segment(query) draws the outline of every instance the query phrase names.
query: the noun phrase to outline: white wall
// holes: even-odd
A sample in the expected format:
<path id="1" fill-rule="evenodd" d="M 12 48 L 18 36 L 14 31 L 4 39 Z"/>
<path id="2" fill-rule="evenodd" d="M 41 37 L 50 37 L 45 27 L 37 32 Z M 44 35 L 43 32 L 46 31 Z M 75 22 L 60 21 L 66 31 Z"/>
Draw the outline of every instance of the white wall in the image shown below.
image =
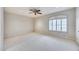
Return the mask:
<path id="1" fill-rule="evenodd" d="M 72 39 L 75 40 L 75 21 L 76 23 L 75 18 L 75 8 L 72 9 L 63 11 L 54 13 L 44 16 L 40 17 L 36 19 L 35 27 L 35 31 L 39 33 L 46 34 L 47 35 L 59 37 L 68 39 Z M 48 29 L 48 25 L 49 17 L 60 15 L 64 15 L 63 14 L 68 16 L 68 32 L 67 33 L 59 32 L 50 32 Z"/>
<path id="2" fill-rule="evenodd" d="M 32 19 L 25 16 L 18 15 L 5 12 L 5 38 L 12 37 L 20 35 L 26 34 L 33 31 L 33 20 Z"/>
<path id="3" fill-rule="evenodd" d="M 3 39 L 4 35 L 3 37 L 3 32 L 4 24 L 3 26 L 4 18 L 4 8 L 0 7 L 0 50 L 4 50 L 4 37 Z"/>
<path id="4" fill-rule="evenodd" d="M 77 7 L 76 10 L 76 39 L 79 44 L 79 7 Z"/>

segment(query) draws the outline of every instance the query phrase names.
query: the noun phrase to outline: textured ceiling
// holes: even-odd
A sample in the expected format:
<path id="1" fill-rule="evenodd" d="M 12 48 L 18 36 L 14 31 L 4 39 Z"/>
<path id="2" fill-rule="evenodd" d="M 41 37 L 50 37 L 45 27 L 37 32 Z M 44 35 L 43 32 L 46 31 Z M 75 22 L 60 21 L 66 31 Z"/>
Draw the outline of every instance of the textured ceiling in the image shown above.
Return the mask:
<path id="1" fill-rule="evenodd" d="M 30 17 L 38 17 L 49 14 L 60 11 L 66 10 L 72 8 L 70 7 L 6 7 L 5 10 L 6 12 L 18 14 L 20 15 L 24 15 Z M 30 13 L 29 9 L 30 9 L 33 8 L 40 9 L 42 14 L 40 15 L 41 14 L 35 15 L 31 13 Z"/>

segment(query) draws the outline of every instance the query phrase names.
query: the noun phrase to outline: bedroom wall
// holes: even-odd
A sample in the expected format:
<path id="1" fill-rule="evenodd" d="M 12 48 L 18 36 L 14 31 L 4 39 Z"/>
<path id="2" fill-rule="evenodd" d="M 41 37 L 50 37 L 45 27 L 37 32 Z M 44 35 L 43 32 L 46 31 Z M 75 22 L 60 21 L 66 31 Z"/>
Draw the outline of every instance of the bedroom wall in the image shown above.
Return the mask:
<path id="1" fill-rule="evenodd" d="M 4 8 L 2 7 L 0 7 L 0 51 L 3 50 L 4 50 L 4 29 L 3 31 L 4 27 Z"/>
<path id="2" fill-rule="evenodd" d="M 76 40 L 79 45 L 79 7 L 77 7 L 76 10 Z"/>
<path id="3" fill-rule="evenodd" d="M 75 21 L 76 23 L 75 19 L 76 21 L 75 16 L 76 18 L 75 13 L 75 8 L 73 8 L 71 9 L 59 12 L 54 13 L 47 15 L 37 18 L 36 17 L 35 24 L 35 32 L 36 32 L 47 35 L 52 36 L 54 36 L 62 38 L 71 39 L 75 40 Z M 49 18 L 53 16 L 62 15 L 63 14 L 68 16 L 68 29 L 67 33 L 61 32 L 53 32 L 55 31 L 51 32 L 48 30 L 48 24 Z"/>
<path id="4" fill-rule="evenodd" d="M 5 12 L 5 38 L 13 37 L 16 36 L 26 34 L 33 31 L 33 20 L 32 19 L 25 16 L 19 15 L 14 14 Z"/>

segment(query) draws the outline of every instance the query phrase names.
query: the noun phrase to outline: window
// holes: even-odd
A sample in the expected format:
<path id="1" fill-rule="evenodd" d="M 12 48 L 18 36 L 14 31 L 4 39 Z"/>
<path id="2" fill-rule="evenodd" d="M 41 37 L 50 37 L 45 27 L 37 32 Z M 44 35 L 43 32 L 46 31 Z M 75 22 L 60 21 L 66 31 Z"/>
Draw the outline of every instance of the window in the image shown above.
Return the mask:
<path id="1" fill-rule="evenodd" d="M 58 31 L 67 32 L 67 16 L 60 16 L 56 17 L 49 19 L 49 30 L 52 31 Z"/>

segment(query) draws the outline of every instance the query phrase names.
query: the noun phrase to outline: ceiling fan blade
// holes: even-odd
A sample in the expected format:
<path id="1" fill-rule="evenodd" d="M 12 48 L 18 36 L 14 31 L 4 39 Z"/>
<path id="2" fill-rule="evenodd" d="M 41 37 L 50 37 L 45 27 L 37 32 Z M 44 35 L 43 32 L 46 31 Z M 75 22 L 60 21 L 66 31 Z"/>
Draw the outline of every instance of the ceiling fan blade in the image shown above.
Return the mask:
<path id="1" fill-rule="evenodd" d="M 33 11 L 33 9 L 28 10 L 31 11 Z"/>
<path id="2" fill-rule="evenodd" d="M 41 10 L 36 10 L 39 11 Z"/>
<path id="3" fill-rule="evenodd" d="M 37 14 L 41 14 L 43 13 L 39 13 Z"/>

